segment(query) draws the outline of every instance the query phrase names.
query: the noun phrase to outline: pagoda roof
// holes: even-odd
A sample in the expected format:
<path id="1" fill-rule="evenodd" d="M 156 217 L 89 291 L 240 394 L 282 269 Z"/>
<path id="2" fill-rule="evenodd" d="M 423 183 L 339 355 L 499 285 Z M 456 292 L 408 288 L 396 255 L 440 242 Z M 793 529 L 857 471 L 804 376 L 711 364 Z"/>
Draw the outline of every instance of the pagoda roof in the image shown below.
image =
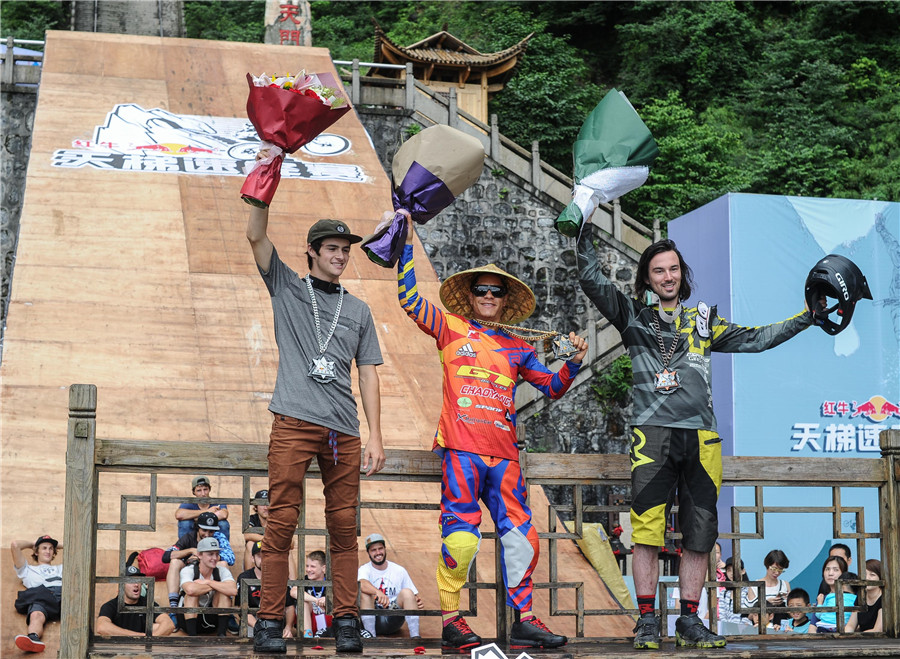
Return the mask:
<path id="1" fill-rule="evenodd" d="M 375 25 L 375 45 L 374 62 L 381 63 L 404 64 L 408 62 L 433 69 L 467 70 L 472 73 L 485 71 L 494 83 L 506 81 L 511 77 L 533 33 L 530 34 L 514 45 L 501 51 L 493 53 L 482 53 L 446 31 L 439 32 L 408 46 L 400 46 L 389 39 L 379 25 Z M 395 72 L 383 71 L 381 75 L 392 76 Z"/>

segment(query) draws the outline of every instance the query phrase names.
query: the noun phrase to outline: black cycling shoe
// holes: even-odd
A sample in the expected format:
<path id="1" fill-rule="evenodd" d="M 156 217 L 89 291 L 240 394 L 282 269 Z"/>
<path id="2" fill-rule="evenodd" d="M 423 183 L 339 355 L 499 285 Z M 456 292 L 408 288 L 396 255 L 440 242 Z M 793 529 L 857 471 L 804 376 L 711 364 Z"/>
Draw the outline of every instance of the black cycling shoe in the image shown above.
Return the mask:
<path id="1" fill-rule="evenodd" d="M 635 632 L 634 643 L 634 649 L 649 649 L 658 650 L 660 646 L 660 619 L 654 615 L 642 615 L 637 621 L 633 631 Z"/>
<path id="2" fill-rule="evenodd" d="M 676 620 L 675 630 L 676 628 L 676 647 L 685 647 L 714 648 L 725 647 L 727 642 L 725 637 L 715 634 L 708 629 L 702 622 L 697 614 L 683 615 Z"/>
<path id="3" fill-rule="evenodd" d="M 360 630 L 360 623 L 357 617 L 353 616 L 333 618 L 333 623 L 335 638 L 335 648 L 337 652 L 361 653 L 363 650 L 363 645 Z"/>
<path id="4" fill-rule="evenodd" d="M 283 621 L 266 619 L 257 619 L 254 628 L 253 642 L 254 652 L 261 653 L 286 653 L 286 640 L 282 637 L 283 631 Z"/>
<path id="5" fill-rule="evenodd" d="M 463 650 L 481 645 L 481 638 L 472 631 L 462 616 L 458 616 L 443 628 L 442 633 L 442 649 Z"/>
<path id="6" fill-rule="evenodd" d="M 517 621 L 513 623 L 510 633 L 509 645 L 510 649 L 535 648 L 555 648 L 567 644 L 567 637 L 555 634 L 548 629 L 541 620 L 534 616 L 529 621 Z"/>

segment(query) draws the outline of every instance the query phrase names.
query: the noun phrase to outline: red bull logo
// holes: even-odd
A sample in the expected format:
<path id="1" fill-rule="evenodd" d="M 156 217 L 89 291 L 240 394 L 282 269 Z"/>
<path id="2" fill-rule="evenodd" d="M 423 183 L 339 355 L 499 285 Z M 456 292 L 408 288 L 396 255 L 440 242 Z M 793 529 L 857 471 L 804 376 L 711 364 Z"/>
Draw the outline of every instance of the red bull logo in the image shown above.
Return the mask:
<path id="1" fill-rule="evenodd" d="M 857 403 L 857 401 L 852 401 L 852 411 L 848 418 L 864 417 L 868 420 L 878 423 L 888 418 L 894 416 L 900 417 L 900 406 L 889 401 L 882 396 L 877 395 L 862 403 Z"/>

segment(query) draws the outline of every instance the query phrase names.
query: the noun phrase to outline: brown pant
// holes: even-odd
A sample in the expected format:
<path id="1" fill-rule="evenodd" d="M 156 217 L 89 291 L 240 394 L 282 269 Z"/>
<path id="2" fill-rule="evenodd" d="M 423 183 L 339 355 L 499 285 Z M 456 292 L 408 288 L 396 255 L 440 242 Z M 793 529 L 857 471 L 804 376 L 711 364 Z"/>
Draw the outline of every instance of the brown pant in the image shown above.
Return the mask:
<path id="1" fill-rule="evenodd" d="M 338 456 L 336 465 L 332 448 L 328 441 L 330 429 L 290 417 L 276 414 L 273 422 L 268 453 L 269 479 L 269 516 L 262 543 L 262 570 L 259 618 L 281 620 L 284 616 L 289 554 L 302 500 L 302 484 L 312 459 L 316 457 L 321 471 L 324 488 L 326 526 L 330 539 L 334 617 L 358 614 L 357 597 L 358 549 L 357 543 L 356 514 L 359 496 L 361 441 L 358 437 L 337 433 Z"/>

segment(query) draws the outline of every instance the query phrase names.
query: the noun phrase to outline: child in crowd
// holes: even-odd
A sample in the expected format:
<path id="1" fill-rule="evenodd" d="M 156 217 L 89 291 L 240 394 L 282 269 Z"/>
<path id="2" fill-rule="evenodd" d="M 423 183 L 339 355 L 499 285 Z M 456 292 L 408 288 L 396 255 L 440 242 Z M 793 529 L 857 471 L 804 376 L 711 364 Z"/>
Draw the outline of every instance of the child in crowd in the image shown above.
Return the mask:
<path id="1" fill-rule="evenodd" d="M 810 633 L 811 622 L 806 612 L 792 611 L 788 614 L 791 620 L 785 620 L 781 625 L 781 631 L 804 634 Z M 799 588 L 795 588 L 788 593 L 787 600 L 787 606 L 792 607 L 808 607 L 810 603 L 809 595 L 806 590 Z"/>
<path id="2" fill-rule="evenodd" d="M 842 577 L 847 571 L 847 563 L 841 556 L 829 556 L 823 565 L 823 580 L 832 590 L 825 596 L 822 606 L 826 608 L 836 606 L 837 593 L 842 592 L 844 606 L 854 606 L 857 597 L 851 592 L 846 592 L 840 582 Z M 817 612 L 817 633 L 837 633 L 837 615 L 835 611 Z M 851 613 L 845 613 L 845 626 L 849 621 Z"/>
<path id="3" fill-rule="evenodd" d="M 754 624 L 747 616 L 734 612 L 734 595 L 736 589 L 728 588 L 722 588 L 718 606 L 718 613 L 720 622 L 728 622 L 742 624 Z M 740 562 L 740 575 L 734 576 L 733 557 L 729 557 L 724 563 L 725 581 L 747 581 L 747 576 L 743 561 Z M 740 607 L 744 609 L 749 608 L 756 599 L 755 590 L 745 586 L 740 588 Z"/>
<path id="4" fill-rule="evenodd" d="M 331 624 L 332 615 L 326 615 L 327 603 L 325 593 L 326 589 L 324 585 L 306 585 L 304 589 L 302 600 L 303 607 L 304 637 L 308 638 L 324 634 Z M 306 557 L 306 572 L 305 579 L 315 581 L 324 581 L 326 577 L 326 557 L 323 551 L 312 551 Z"/>
<path id="5" fill-rule="evenodd" d="M 883 591 L 881 586 L 867 584 L 865 594 L 867 610 L 852 613 L 846 628 L 847 632 L 883 632 L 882 607 L 882 599 Z M 866 563 L 866 581 L 882 581 L 881 561 L 877 559 L 868 559 Z"/>

